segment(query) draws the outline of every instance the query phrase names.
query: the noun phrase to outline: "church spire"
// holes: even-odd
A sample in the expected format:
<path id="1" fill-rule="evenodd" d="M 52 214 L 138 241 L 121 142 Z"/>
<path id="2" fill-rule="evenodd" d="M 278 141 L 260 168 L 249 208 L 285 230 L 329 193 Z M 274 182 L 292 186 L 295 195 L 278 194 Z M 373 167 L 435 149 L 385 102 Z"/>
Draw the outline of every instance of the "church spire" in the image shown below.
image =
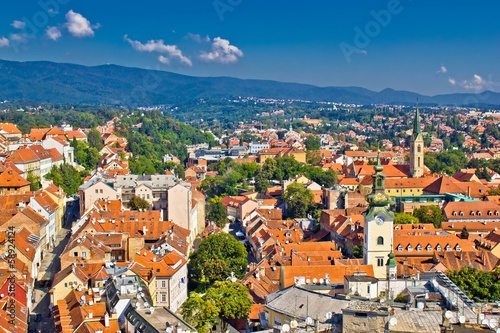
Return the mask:
<path id="1" fill-rule="evenodd" d="M 420 119 L 418 105 L 418 100 L 417 98 L 416 109 L 414 118 L 413 131 L 413 137 L 415 138 L 421 133 L 420 124 Z"/>

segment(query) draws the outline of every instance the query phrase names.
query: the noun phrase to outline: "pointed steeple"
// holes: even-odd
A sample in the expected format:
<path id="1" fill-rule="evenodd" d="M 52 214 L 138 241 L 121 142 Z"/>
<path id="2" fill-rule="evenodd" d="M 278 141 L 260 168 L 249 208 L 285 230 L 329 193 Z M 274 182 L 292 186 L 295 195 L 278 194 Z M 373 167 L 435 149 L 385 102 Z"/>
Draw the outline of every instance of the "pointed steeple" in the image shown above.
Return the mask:
<path id="1" fill-rule="evenodd" d="M 415 138 L 421 133 L 420 124 L 420 119 L 418 105 L 418 100 L 417 98 L 416 109 L 414 118 L 413 131 L 413 137 Z"/>
<path id="2" fill-rule="evenodd" d="M 389 201 L 388 197 L 385 193 L 385 174 L 382 173 L 384 169 L 381 163 L 380 154 L 379 150 L 377 157 L 377 163 L 374 167 L 375 172 L 372 176 L 373 180 L 372 193 L 368 195 L 367 199 L 371 207 L 382 207 L 387 205 Z"/>
<path id="3" fill-rule="evenodd" d="M 289 130 L 291 133 L 293 130 L 292 124 L 290 121 L 290 125 Z"/>

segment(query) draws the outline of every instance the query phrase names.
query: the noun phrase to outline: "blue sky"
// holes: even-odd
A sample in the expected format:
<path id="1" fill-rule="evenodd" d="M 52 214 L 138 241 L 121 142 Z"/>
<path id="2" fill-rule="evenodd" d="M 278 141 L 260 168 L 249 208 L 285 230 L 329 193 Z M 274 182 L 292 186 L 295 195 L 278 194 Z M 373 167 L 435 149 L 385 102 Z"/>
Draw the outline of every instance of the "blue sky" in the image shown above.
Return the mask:
<path id="1" fill-rule="evenodd" d="M 0 59 L 23 61 L 43 60 L 91 65 L 112 64 L 170 71 L 194 76 L 227 76 L 307 83 L 322 86 L 359 86 L 378 91 L 387 88 L 413 91 L 429 95 L 488 90 L 500 91 L 500 25 L 498 21 L 499 1 L 430 0 L 346 1 L 318 0 L 314 1 L 276 0 L 146 0 L 142 1 L 118 0 L 97 1 L 93 0 L 22 0 L 2 5 L 0 12 Z"/>

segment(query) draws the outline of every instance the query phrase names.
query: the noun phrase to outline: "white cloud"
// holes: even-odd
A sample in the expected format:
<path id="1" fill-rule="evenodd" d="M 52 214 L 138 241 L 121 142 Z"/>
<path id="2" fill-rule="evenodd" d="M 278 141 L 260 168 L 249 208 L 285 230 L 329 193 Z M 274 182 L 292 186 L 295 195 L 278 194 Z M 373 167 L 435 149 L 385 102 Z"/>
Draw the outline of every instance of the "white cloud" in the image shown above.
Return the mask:
<path id="1" fill-rule="evenodd" d="M 203 60 L 216 62 L 223 63 L 234 63 L 238 61 L 240 57 L 244 56 L 243 52 L 235 46 L 230 44 L 228 40 L 218 37 L 214 38 L 211 46 L 212 50 L 211 52 L 207 52 L 203 51 L 200 56 Z"/>
<path id="2" fill-rule="evenodd" d="M 49 39 L 56 41 L 63 35 L 58 27 L 52 27 L 48 26 L 46 30 L 46 34 Z"/>
<path id="3" fill-rule="evenodd" d="M 364 55 L 367 55 L 367 51 L 365 50 L 361 50 L 360 53 Z"/>
<path id="4" fill-rule="evenodd" d="M 11 34 L 10 36 L 10 40 L 13 41 L 25 43 L 28 38 L 28 36 L 24 33 L 18 33 L 16 34 Z"/>
<path id="5" fill-rule="evenodd" d="M 491 85 L 492 83 L 493 82 L 484 79 L 480 76 L 476 74 L 475 73 L 472 80 L 464 80 L 461 85 L 466 89 L 477 90 L 481 90 L 486 89 L 486 87 Z"/>
<path id="6" fill-rule="evenodd" d="M 448 80 L 451 85 L 456 85 L 456 80 L 454 78 L 450 77 L 449 76 Z"/>
<path id="7" fill-rule="evenodd" d="M 71 10 L 65 15 L 67 22 L 65 25 L 67 28 L 69 33 L 74 37 L 80 38 L 89 37 L 94 37 L 95 34 L 94 29 L 98 29 L 100 26 L 100 24 L 95 25 L 91 25 L 89 20 L 84 17 L 80 14 Z"/>
<path id="8" fill-rule="evenodd" d="M 16 20 L 15 19 L 11 25 L 13 27 L 17 29 L 24 29 L 25 25 L 25 22 Z"/>
<path id="9" fill-rule="evenodd" d="M 6 37 L 1 37 L 0 40 L 0 48 L 4 47 L 8 47 L 10 46 L 10 42 L 9 39 L 5 38 Z"/>
<path id="10" fill-rule="evenodd" d="M 206 42 L 210 42 L 210 39 L 208 35 L 204 37 L 203 37 L 199 34 L 188 33 L 186 36 L 186 38 L 190 39 L 198 43 Z"/>
<path id="11" fill-rule="evenodd" d="M 437 73 L 447 73 L 447 68 L 443 65 L 441 65 L 439 71 L 438 69 Z"/>
<path id="12" fill-rule="evenodd" d="M 191 59 L 183 55 L 181 50 L 175 45 L 165 45 L 163 40 L 150 40 L 144 44 L 138 41 L 132 40 L 125 34 L 124 40 L 128 42 L 136 51 L 143 52 L 156 52 L 160 53 L 165 54 L 165 56 L 161 55 L 158 60 L 163 63 L 169 64 L 171 59 L 178 59 L 180 62 L 192 67 L 192 63 Z"/>

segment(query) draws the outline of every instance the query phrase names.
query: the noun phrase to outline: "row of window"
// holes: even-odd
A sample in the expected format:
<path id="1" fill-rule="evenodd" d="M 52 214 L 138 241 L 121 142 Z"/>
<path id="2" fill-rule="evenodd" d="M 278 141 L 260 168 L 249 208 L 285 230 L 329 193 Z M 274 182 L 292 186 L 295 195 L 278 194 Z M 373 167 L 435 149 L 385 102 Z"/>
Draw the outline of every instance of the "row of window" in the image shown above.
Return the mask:
<path id="1" fill-rule="evenodd" d="M 470 211 L 470 216 L 480 216 L 482 215 L 481 211 L 473 212 L 475 211 Z M 496 211 L 493 213 L 492 211 L 488 211 L 488 216 L 494 216 L 492 215 L 499 216 L 500 214 L 498 211 Z M 464 216 L 464 212 L 463 211 L 459 211 L 458 214 L 460 216 Z M 455 211 L 453 211 L 452 214 L 453 216 L 457 216 L 457 212 Z"/>
<path id="2" fill-rule="evenodd" d="M 422 252 L 424 250 L 423 249 L 422 245 L 418 244 L 416 248 L 417 253 L 418 252 Z M 399 252 L 404 252 L 404 248 L 400 243 L 397 248 L 398 253 Z M 426 247 L 426 252 L 430 252 L 434 249 L 433 248 L 429 243 Z M 413 251 L 413 247 L 410 243 L 407 247 L 407 252 L 411 252 Z M 445 247 L 446 252 L 447 251 L 451 251 L 452 249 L 451 245 L 447 244 Z M 435 249 L 437 251 L 442 251 L 442 246 L 438 244 Z M 457 251 L 461 251 L 461 247 L 458 243 L 455 247 L 456 252 Z"/>

